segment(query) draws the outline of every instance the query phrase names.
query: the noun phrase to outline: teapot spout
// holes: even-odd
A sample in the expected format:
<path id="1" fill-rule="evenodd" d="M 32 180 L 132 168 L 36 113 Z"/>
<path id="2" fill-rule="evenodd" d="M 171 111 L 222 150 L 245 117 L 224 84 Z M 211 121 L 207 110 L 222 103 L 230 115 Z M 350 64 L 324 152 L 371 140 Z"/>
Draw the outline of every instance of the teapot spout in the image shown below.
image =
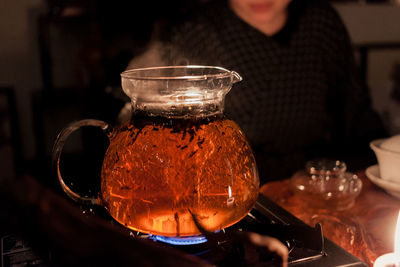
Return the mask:
<path id="1" fill-rule="evenodd" d="M 232 82 L 233 84 L 239 82 L 243 80 L 243 78 L 235 71 L 231 71 L 232 77 Z"/>

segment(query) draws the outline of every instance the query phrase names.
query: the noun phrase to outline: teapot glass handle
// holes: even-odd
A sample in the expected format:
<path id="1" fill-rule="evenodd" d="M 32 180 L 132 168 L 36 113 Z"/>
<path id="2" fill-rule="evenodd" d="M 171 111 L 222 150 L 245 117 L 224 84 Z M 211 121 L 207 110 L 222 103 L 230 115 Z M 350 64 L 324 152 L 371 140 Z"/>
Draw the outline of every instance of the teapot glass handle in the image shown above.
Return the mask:
<path id="1" fill-rule="evenodd" d="M 89 119 L 74 122 L 69 125 L 60 132 L 57 137 L 53 147 L 52 156 L 53 165 L 55 165 L 57 172 L 59 182 L 63 190 L 70 198 L 79 203 L 84 204 L 100 204 L 99 198 L 91 197 L 86 197 L 82 196 L 71 190 L 69 186 L 66 185 L 62 177 L 60 170 L 60 158 L 62 150 L 67 139 L 73 132 L 84 126 L 92 126 L 101 128 L 108 137 L 112 131 L 112 127 L 107 123 L 103 121 L 99 120 Z"/>

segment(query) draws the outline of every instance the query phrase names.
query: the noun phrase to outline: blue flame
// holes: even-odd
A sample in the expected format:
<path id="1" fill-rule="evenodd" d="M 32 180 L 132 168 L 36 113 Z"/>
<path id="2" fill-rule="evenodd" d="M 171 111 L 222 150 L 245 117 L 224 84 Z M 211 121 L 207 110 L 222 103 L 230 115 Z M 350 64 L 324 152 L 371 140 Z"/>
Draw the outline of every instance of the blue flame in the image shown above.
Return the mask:
<path id="1" fill-rule="evenodd" d="M 148 237 L 154 241 L 158 241 L 173 245 L 194 245 L 203 243 L 207 242 L 207 238 L 201 235 L 197 236 L 183 237 L 168 237 L 162 236 L 152 235 Z"/>

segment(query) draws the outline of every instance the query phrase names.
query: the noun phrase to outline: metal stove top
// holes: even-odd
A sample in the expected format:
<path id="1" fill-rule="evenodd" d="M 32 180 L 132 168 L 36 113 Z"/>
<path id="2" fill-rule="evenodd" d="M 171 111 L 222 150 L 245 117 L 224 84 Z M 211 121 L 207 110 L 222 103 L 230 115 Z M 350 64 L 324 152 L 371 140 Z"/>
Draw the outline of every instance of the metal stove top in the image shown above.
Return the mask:
<path id="1" fill-rule="evenodd" d="M 326 267 L 335 266 L 368 266 L 366 264 L 340 247 L 330 240 L 322 235 L 322 230 L 320 225 L 316 225 L 315 228 L 310 227 L 290 213 L 285 210 L 266 197 L 261 194 L 253 210 L 257 212 L 259 218 L 266 218 L 277 224 L 286 226 L 289 230 L 292 226 L 292 234 L 286 235 L 295 246 L 289 255 L 289 265 L 294 266 L 322 266 Z M 302 227 L 305 231 L 301 233 Z M 306 253 L 302 254 L 304 250 Z"/>
<path id="2" fill-rule="evenodd" d="M 256 205 L 248 215 L 238 223 L 231 227 L 227 228 L 224 232 L 235 231 L 249 231 L 274 237 L 286 244 L 289 250 L 289 256 L 288 260 L 289 266 L 322 266 L 326 267 L 335 266 L 368 266 L 330 240 L 323 236 L 322 228 L 319 223 L 312 228 L 282 208 L 265 196 L 260 195 Z M 165 244 L 167 246 L 171 246 L 202 258 L 209 262 L 219 266 L 230 266 L 235 265 L 246 266 L 279 266 L 280 260 L 276 255 L 263 251 L 254 252 L 249 255 L 242 246 L 230 242 L 224 239 L 223 234 L 218 234 L 220 239 L 217 245 L 209 241 L 195 245 L 177 245 Z M 163 240 L 154 237 L 153 240 L 163 243 Z"/>
<path id="3" fill-rule="evenodd" d="M 335 266 L 368 266 L 324 236 L 321 227 L 318 223 L 315 227 L 310 227 L 266 197 L 261 194 L 258 200 L 251 212 L 245 218 L 235 225 L 224 230 L 223 233 L 233 231 L 250 231 L 275 237 L 287 245 L 290 252 L 288 261 L 290 266 L 322 266 L 326 267 Z M 248 251 L 240 244 L 234 244 L 224 239 L 224 234 L 219 234 L 223 238 L 216 243 L 208 241 L 195 245 L 184 246 L 167 244 L 158 239 L 152 238 L 164 246 L 171 246 L 202 258 L 211 263 L 218 266 L 279 266 L 279 258 L 273 254 L 265 251 Z M 11 236 L 3 236 L 1 239 L 1 267 L 22 266 L 44 266 L 44 262 L 33 253 L 28 244 Z M 141 238 L 149 238 L 150 236 L 142 235 Z M 128 234 L 132 235 L 134 233 L 130 232 Z"/>

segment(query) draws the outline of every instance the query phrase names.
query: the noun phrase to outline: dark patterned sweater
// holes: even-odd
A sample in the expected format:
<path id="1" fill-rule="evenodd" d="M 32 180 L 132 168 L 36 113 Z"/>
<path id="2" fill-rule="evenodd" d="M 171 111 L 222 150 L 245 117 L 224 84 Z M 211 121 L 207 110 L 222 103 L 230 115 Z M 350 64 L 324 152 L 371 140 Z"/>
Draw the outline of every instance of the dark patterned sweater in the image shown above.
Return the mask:
<path id="1" fill-rule="evenodd" d="M 289 18 L 285 27 L 273 36 L 269 37 L 247 24 L 234 14 L 224 1 L 208 5 L 191 20 L 179 26 L 172 40 L 173 48 L 166 57 L 172 57 L 175 64 L 183 63 L 220 66 L 236 71 L 243 77 L 243 81 L 235 85 L 226 98 L 225 113 L 240 125 L 250 141 L 256 156 L 262 182 L 273 179 L 288 178 L 294 172 L 303 167 L 306 160 L 317 157 L 338 157 L 368 150 L 368 142 L 382 132 L 379 119 L 370 107 L 370 103 L 366 88 L 362 86 L 357 77 L 352 47 L 345 27 L 335 10 L 325 2 L 307 0 L 293 0 L 289 7 Z"/>

